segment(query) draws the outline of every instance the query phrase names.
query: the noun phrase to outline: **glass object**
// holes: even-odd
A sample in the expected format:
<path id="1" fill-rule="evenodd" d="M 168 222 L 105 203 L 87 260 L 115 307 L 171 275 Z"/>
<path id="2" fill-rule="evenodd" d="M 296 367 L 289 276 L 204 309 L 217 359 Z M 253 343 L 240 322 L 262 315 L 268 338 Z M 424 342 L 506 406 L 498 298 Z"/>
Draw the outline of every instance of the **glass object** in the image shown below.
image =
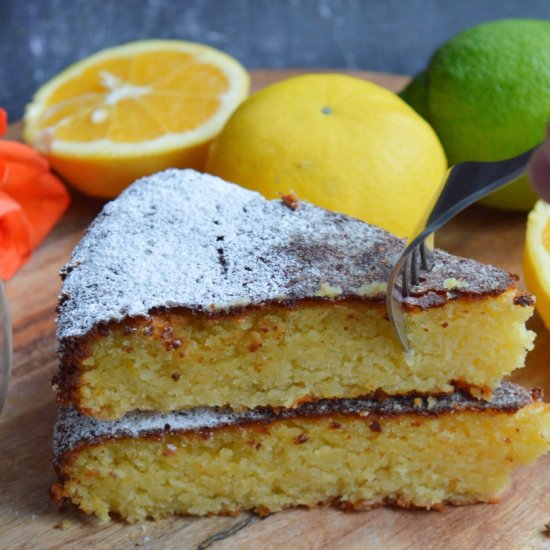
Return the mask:
<path id="1" fill-rule="evenodd" d="M 7 301 L 6 300 L 2 281 L 0 278 L 0 413 L 6 400 L 10 378 L 12 358 L 12 333 Z"/>

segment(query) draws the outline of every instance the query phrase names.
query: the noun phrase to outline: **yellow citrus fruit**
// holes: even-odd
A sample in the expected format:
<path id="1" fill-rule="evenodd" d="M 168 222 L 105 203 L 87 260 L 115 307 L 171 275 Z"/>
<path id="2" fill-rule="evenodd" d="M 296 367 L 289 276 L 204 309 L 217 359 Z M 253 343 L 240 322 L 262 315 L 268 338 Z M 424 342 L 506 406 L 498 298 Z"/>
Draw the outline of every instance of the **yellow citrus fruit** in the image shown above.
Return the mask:
<path id="1" fill-rule="evenodd" d="M 114 197 L 137 178 L 170 167 L 203 168 L 210 142 L 219 132 L 231 114 L 247 95 L 249 88 L 249 74 L 235 59 L 215 49 L 195 43 L 167 40 L 149 40 L 135 42 L 101 51 L 73 65 L 40 88 L 27 108 L 25 116 L 24 140 L 46 156 L 56 171 L 85 194 L 101 197 Z"/>
<path id="2" fill-rule="evenodd" d="M 253 95 L 237 109 L 211 147 L 205 170 L 273 198 L 293 190 L 301 198 L 323 207 L 353 216 L 382 227 L 400 236 L 406 236 L 412 232 L 435 191 L 439 188 L 446 169 L 446 159 L 441 145 L 431 127 L 395 94 L 371 82 L 338 74 L 313 74 L 294 77 L 269 86 Z"/>
<path id="3" fill-rule="evenodd" d="M 546 326 L 550 330 L 550 204 L 539 200 L 529 215 L 528 219 L 523 262 L 523 270 L 527 288 L 536 296 L 536 308 Z"/>

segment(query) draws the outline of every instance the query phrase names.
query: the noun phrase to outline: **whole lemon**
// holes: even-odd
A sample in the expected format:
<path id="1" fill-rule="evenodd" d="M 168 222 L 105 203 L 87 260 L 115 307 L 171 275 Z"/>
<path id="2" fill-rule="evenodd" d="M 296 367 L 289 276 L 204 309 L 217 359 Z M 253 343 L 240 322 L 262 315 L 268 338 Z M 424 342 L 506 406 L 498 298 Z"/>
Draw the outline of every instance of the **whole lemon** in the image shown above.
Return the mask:
<path id="1" fill-rule="evenodd" d="M 450 165 L 469 160 L 490 161 L 512 157 L 532 147 L 542 140 L 547 122 L 550 118 L 550 21 L 511 19 L 491 22 L 474 27 L 456 36 L 437 50 L 425 72 L 419 74 L 400 95 L 424 117 L 435 129 L 444 146 Z M 529 210 L 537 199 L 524 175 L 513 183 L 483 200 L 486 205 L 504 209 Z"/>
<path id="2" fill-rule="evenodd" d="M 447 166 L 443 149 L 431 127 L 395 94 L 368 81 L 339 74 L 315 74 L 294 77 L 266 87 L 249 98 L 237 109 L 211 147 L 205 171 L 259 192 L 271 199 L 294 190 L 301 198 L 323 207 L 353 216 L 382 227 L 400 236 L 407 236 L 412 232 L 443 179 Z"/>

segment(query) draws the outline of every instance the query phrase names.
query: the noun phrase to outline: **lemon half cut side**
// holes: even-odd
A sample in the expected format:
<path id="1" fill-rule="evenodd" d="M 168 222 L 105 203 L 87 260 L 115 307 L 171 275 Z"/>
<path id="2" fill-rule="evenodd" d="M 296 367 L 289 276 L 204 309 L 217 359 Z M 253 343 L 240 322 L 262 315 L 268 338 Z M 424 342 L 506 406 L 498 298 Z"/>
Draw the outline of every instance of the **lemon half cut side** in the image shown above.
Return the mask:
<path id="1" fill-rule="evenodd" d="M 137 178 L 171 167 L 203 169 L 209 144 L 221 130 L 232 113 L 248 94 L 250 83 L 249 75 L 239 62 L 219 50 L 201 44 L 172 40 L 145 40 L 106 49 L 74 64 L 40 88 L 27 108 L 24 119 L 24 140 L 42 153 L 58 173 L 83 192 L 98 197 L 113 197 Z"/>

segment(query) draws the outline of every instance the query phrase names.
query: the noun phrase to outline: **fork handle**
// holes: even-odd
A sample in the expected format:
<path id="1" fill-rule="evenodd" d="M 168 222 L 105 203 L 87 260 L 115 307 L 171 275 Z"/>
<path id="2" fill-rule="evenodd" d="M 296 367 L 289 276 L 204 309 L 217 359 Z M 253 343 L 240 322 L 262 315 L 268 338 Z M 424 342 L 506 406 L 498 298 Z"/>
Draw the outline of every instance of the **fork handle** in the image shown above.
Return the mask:
<path id="1" fill-rule="evenodd" d="M 494 191 L 513 181 L 525 172 L 533 152 L 538 148 L 540 144 L 515 157 L 501 161 L 493 162 L 465 162 L 452 167 L 442 190 L 428 218 L 426 225 L 427 234 L 433 233 L 448 221 L 469 206 Z"/>

